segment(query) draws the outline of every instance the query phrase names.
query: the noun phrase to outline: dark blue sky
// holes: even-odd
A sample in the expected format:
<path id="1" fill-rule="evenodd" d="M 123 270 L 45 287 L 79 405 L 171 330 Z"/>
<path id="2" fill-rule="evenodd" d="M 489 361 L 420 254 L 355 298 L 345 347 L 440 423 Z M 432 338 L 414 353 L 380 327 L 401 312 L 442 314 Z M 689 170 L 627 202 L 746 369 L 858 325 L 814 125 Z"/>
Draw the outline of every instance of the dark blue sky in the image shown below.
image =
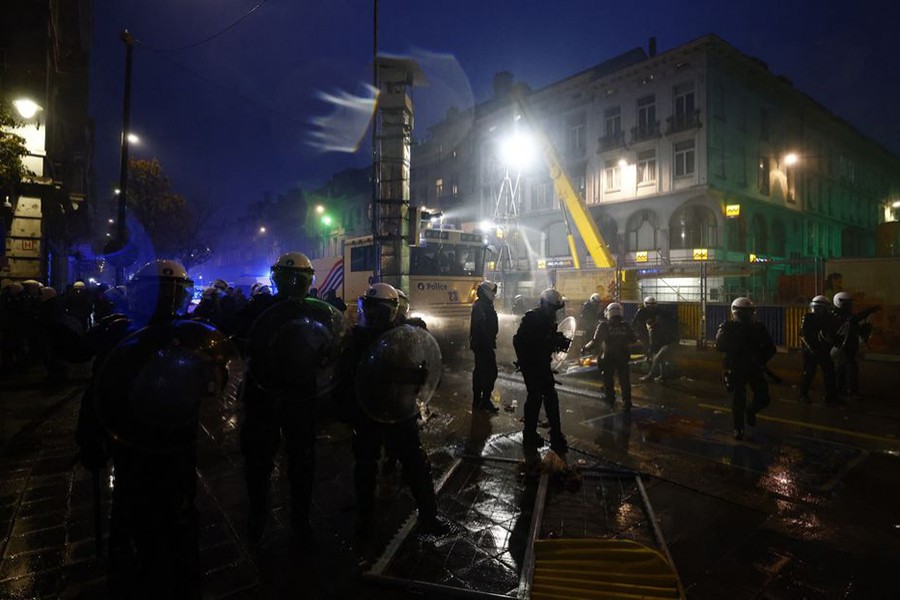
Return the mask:
<path id="1" fill-rule="evenodd" d="M 268 0 L 234 27 L 202 44 L 246 15 L 261 0 L 95 0 L 91 112 L 96 122 L 98 194 L 109 193 L 117 179 L 125 52 L 118 33 L 127 27 L 140 42 L 134 52 L 132 128 L 143 140 L 135 155 L 159 158 L 178 192 L 231 207 L 256 200 L 267 190 L 278 193 L 296 185 L 310 189 L 341 168 L 364 165 L 369 158 L 368 138 L 356 154 L 317 151 L 312 145 L 313 119 L 333 112 L 319 92 L 360 94 L 371 79 L 373 7 L 369 0 Z M 493 74 L 507 69 L 536 89 L 657 38 L 659 53 L 711 32 L 717 34 L 743 52 L 766 61 L 773 72 L 787 76 L 800 89 L 892 151 L 900 155 L 900 52 L 896 40 L 900 11 L 891 0 L 852 2 L 823 1 L 685 2 L 651 0 L 613 3 L 596 0 L 379 0 L 379 48 L 383 52 L 418 56 L 432 85 L 416 93 L 417 138 L 453 104 L 462 108 L 490 97 Z"/>

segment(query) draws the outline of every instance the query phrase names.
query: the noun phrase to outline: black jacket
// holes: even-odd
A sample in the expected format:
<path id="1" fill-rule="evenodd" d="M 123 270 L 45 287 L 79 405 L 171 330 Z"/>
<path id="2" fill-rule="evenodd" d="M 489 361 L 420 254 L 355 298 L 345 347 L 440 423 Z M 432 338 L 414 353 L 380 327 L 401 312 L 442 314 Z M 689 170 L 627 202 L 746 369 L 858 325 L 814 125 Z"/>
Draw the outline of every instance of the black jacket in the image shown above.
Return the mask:
<path id="1" fill-rule="evenodd" d="M 471 350 L 475 351 L 496 348 L 496 338 L 499 330 L 497 313 L 493 305 L 493 302 L 484 297 L 480 297 L 473 303 L 471 314 L 469 344 Z"/>
<path id="2" fill-rule="evenodd" d="M 728 321 L 719 325 L 716 335 L 716 350 L 725 353 L 725 364 L 726 368 L 747 372 L 762 371 L 768 361 L 776 354 L 777 350 L 767 329 L 762 323 L 755 321 Z"/>

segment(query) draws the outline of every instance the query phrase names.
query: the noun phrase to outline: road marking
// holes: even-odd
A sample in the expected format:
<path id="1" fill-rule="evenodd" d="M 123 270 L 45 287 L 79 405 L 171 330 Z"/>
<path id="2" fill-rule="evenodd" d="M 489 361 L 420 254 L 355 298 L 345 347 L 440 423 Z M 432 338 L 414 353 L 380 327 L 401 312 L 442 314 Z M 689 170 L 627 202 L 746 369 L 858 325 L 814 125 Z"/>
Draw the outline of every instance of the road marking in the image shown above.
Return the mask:
<path id="1" fill-rule="evenodd" d="M 870 434 L 833 427 L 771 416 L 757 413 L 757 419 L 770 421 L 803 427 L 860 438 L 879 441 L 894 444 L 898 442 L 898 438 Z M 698 407 L 727 412 L 731 409 L 720 405 L 714 405 L 698 403 Z"/>

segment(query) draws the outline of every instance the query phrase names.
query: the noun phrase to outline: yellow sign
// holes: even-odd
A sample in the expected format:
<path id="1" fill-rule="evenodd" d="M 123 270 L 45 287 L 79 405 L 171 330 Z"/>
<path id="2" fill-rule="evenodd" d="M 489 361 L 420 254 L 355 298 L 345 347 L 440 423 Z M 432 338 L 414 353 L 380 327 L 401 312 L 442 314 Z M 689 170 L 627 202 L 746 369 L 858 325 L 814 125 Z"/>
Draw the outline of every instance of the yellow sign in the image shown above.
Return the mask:
<path id="1" fill-rule="evenodd" d="M 749 262 L 753 263 L 756 262 L 757 262 L 757 257 L 755 254 L 751 253 L 749 255 Z"/>
<path id="2" fill-rule="evenodd" d="M 740 208 L 741 208 L 739 204 L 731 204 L 726 206 L 726 218 L 732 218 L 740 216 Z"/>
<path id="3" fill-rule="evenodd" d="M 643 262 L 647 262 L 648 258 L 648 254 L 647 251 L 640 251 L 635 253 L 635 261 L 639 263 Z"/>
<path id="4" fill-rule="evenodd" d="M 495 262 L 493 261 L 489 261 L 488 264 L 487 269 L 492 271 L 495 270 Z"/>
<path id="5" fill-rule="evenodd" d="M 703 249 L 693 249 L 693 260 L 708 260 L 708 249 Z"/>
<path id="6" fill-rule="evenodd" d="M 538 259 L 537 262 L 537 268 L 540 269 L 546 269 L 546 259 Z"/>

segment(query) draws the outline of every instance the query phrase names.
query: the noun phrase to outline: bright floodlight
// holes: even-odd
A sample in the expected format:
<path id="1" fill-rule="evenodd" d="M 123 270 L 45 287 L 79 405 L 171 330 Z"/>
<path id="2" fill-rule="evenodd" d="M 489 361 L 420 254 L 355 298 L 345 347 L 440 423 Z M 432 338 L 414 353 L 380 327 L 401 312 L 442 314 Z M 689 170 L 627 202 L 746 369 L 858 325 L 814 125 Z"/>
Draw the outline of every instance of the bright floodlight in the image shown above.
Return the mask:
<path id="1" fill-rule="evenodd" d="M 534 158 L 534 145 L 533 141 L 530 137 L 521 132 L 517 132 L 500 143 L 500 159 L 508 166 L 518 169 L 522 169 L 530 165 Z"/>
<path id="2" fill-rule="evenodd" d="M 323 215 L 321 220 L 324 226 L 329 226 L 332 224 L 332 219 L 330 215 Z"/>
<path id="3" fill-rule="evenodd" d="M 620 158 L 617 164 L 620 168 L 624 168 L 628 166 L 628 161 L 624 158 Z"/>
<path id="4" fill-rule="evenodd" d="M 491 221 L 487 220 L 483 220 L 480 224 L 480 229 L 485 232 L 486 232 L 490 231 L 493 227 L 493 223 Z"/>
<path id="5" fill-rule="evenodd" d="M 259 229 L 259 233 L 263 234 L 266 233 L 267 230 L 265 226 L 261 226 Z"/>
<path id="6" fill-rule="evenodd" d="M 325 210 L 325 207 L 322 205 L 317 205 L 315 208 L 317 214 L 323 214 Z"/>
<path id="7" fill-rule="evenodd" d="M 43 110 L 41 106 L 31 100 L 26 98 L 13 100 L 13 104 L 22 118 L 29 119 L 35 116 L 36 112 Z"/>
<path id="8" fill-rule="evenodd" d="M 128 133 L 126 137 L 127 137 L 127 141 L 131 144 L 136 144 L 140 143 L 140 139 L 136 134 L 132 133 Z"/>
<path id="9" fill-rule="evenodd" d="M 892 202 L 892 207 L 894 208 L 900 208 L 900 200 Z"/>
<path id="10" fill-rule="evenodd" d="M 784 161 L 786 166 L 794 166 L 798 161 L 798 155 L 794 153 L 790 153 L 785 156 Z"/>

